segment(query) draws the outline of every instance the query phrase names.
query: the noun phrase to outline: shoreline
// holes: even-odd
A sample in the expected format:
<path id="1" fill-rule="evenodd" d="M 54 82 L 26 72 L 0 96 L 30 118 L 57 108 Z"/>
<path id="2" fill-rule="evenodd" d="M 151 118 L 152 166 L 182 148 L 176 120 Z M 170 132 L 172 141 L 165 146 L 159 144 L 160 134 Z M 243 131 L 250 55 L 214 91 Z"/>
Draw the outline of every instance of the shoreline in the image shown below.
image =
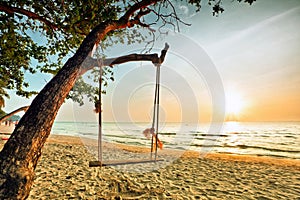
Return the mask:
<path id="1" fill-rule="evenodd" d="M 220 159 L 226 161 L 235 161 L 253 163 L 262 163 L 266 164 L 282 166 L 291 167 L 295 167 L 300 169 L 300 160 L 287 158 L 280 158 L 264 156 L 248 155 L 233 154 L 219 153 L 208 153 L 202 156 L 200 152 L 189 150 L 184 150 L 164 149 L 162 154 L 169 155 L 182 155 L 179 157 L 186 158 L 194 158 L 213 159 L 218 160 Z M 55 134 L 51 134 L 46 143 L 76 144 L 77 145 L 97 146 L 97 140 L 86 138 L 74 136 L 63 135 Z M 119 148 L 126 151 L 136 153 L 150 153 L 150 149 L 146 147 L 135 146 L 123 144 L 113 144 L 113 148 Z M 84 141 L 85 144 L 83 144 L 83 139 Z M 104 144 L 108 145 L 107 143 Z"/>
<path id="2" fill-rule="evenodd" d="M 293 162 L 289 160 L 264 158 L 260 157 L 210 154 L 204 157 L 199 157 L 199 152 L 166 150 L 159 151 L 159 156 L 163 156 L 166 161 L 171 158 L 176 158 L 168 162 L 164 162 L 108 167 L 88 167 L 89 161 L 96 160 L 90 150 L 96 147 L 97 141 L 84 138 L 84 146 L 81 138 L 77 137 L 51 134 L 42 150 L 42 155 L 35 170 L 35 179 L 28 199 L 124 199 L 222 199 L 226 200 L 239 199 L 285 199 L 297 199 L 299 195 L 299 184 L 300 171 L 299 162 Z M 104 142 L 104 150 L 108 150 L 108 158 L 114 158 L 119 155 L 145 154 L 149 155 L 149 149 L 124 145 L 114 145 Z M 5 143 L 1 142 L 0 147 Z"/>
<path id="3" fill-rule="evenodd" d="M 294 167 L 300 169 L 300 160 L 296 159 L 288 158 L 280 158 L 269 156 L 245 155 L 238 154 L 216 153 L 207 153 L 203 155 L 200 152 L 189 150 L 164 149 L 159 151 L 162 156 L 167 155 L 172 155 L 176 157 L 187 158 L 197 158 L 230 161 L 245 162 L 254 164 L 261 163 L 289 167 Z M 97 140 L 82 137 L 56 134 L 50 134 L 49 138 L 47 139 L 46 143 L 71 145 L 92 146 L 95 148 L 97 147 Z M 127 152 L 138 153 L 150 153 L 150 148 L 146 147 L 136 146 L 123 144 L 111 143 L 104 142 L 103 145 L 104 148 L 113 149 L 119 149 Z M 0 140 L 0 144 L 1 150 L 4 144 L 8 138 L 8 134 L 0 134 L 2 140 Z"/>

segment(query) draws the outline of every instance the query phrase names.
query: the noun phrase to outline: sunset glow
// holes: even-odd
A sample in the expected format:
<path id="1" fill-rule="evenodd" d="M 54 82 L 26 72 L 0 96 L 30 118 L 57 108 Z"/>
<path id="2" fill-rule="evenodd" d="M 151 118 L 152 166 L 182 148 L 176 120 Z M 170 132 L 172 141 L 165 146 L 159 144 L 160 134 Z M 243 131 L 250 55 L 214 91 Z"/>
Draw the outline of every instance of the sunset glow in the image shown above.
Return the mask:
<path id="1" fill-rule="evenodd" d="M 300 0 L 279 1 L 266 0 L 257 2 L 250 6 L 243 4 L 236 4 L 230 1 L 224 1 L 225 12 L 218 17 L 212 16 L 210 7 L 203 5 L 200 12 L 195 14 L 193 9 L 179 1 L 175 4 L 181 12 L 181 19 L 193 26 L 183 26 L 179 34 L 171 33 L 155 41 L 155 46 L 149 53 L 159 53 L 166 41 L 171 47 L 164 62 L 161 73 L 161 121 L 180 122 L 184 121 L 195 122 L 208 122 L 219 113 L 227 121 L 235 122 L 272 121 L 300 121 L 300 55 L 300 30 L 299 26 L 300 16 Z M 131 121 L 146 122 L 151 121 L 155 83 L 155 71 L 151 62 L 133 62 L 113 67 L 115 82 L 110 82 L 106 88 L 106 95 L 103 95 L 103 121 Z M 93 121 L 97 119 L 93 111 L 94 104 L 86 99 L 84 107 L 68 99 L 60 109 L 56 121 Z M 122 44 L 109 46 L 103 53 L 109 58 L 140 52 L 146 45 L 135 43 L 130 45 Z M 8 91 L 11 99 L 5 99 L 6 104 L 2 111 L 8 113 L 22 106 L 30 105 L 35 96 L 28 99 L 16 95 L 14 91 Z M 53 75 L 38 73 L 32 74 L 26 74 L 26 80 L 31 84 L 27 91 L 40 91 Z M 218 83 L 214 81 L 218 77 L 223 81 Z M 222 94 L 215 88 L 222 87 Z M 34 61 L 32 68 L 37 64 Z M 213 70 L 218 74 L 212 74 Z M 217 96 L 212 95 L 216 91 Z M 37 38 L 41 37 L 37 33 Z M 209 66 L 212 62 L 214 66 Z"/>
<path id="2" fill-rule="evenodd" d="M 241 96 L 236 90 L 232 89 L 229 90 L 225 92 L 226 98 L 226 116 L 228 121 L 234 121 L 238 120 L 239 116 L 240 115 L 241 115 L 245 105 L 245 103 Z"/>

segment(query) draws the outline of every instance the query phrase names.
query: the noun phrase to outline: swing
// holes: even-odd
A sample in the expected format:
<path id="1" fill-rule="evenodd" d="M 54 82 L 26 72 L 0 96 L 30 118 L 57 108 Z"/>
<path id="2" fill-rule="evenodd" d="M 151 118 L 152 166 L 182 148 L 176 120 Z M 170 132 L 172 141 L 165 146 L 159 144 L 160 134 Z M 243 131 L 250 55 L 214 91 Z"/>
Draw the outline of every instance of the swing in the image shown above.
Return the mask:
<path id="1" fill-rule="evenodd" d="M 162 147 L 162 143 L 159 141 L 158 136 L 158 131 L 159 109 L 159 98 L 160 76 L 160 64 L 156 64 L 158 65 L 155 65 L 156 69 L 156 81 L 154 103 L 154 108 L 152 125 L 151 129 L 147 129 L 143 132 L 146 137 L 146 134 L 153 136 L 151 138 L 151 149 L 150 158 L 148 159 L 140 159 L 132 160 L 134 159 L 126 160 L 121 160 L 103 161 L 102 154 L 102 107 L 101 109 L 102 104 L 101 100 L 102 82 L 102 68 L 100 65 L 99 91 L 99 100 L 98 104 L 99 108 L 95 108 L 100 110 L 99 114 L 98 125 L 98 160 L 96 161 L 90 161 L 89 163 L 89 167 L 114 166 L 121 165 L 136 164 L 151 163 L 155 162 L 164 161 L 164 159 L 159 159 L 157 155 L 158 146 Z M 154 157 L 153 159 L 153 155 L 154 153 Z"/>

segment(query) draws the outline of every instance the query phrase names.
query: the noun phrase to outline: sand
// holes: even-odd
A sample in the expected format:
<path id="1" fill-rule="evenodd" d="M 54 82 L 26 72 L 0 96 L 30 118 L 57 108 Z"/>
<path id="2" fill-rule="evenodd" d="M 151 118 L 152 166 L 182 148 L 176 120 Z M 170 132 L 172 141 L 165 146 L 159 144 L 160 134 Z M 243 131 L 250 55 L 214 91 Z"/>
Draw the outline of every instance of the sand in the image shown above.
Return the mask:
<path id="1" fill-rule="evenodd" d="M 28 199 L 232 199 L 300 199 L 300 160 L 279 159 L 262 157 L 215 154 L 209 154 L 203 157 L 196 152 L 184 152 L 165 150 L 160 152 L 159 157 L 164 157 L 167 161 L 157 164 L 141 164 L 128 166 L 93 168 L 88 168 L 88 162 L 95 159 L 90 150 L 94 151 L 95 141 L 85 140 L 89 150 L 83 145 L 80 138 L 75 137 L 52 135 L 43 149 L 43 154 L 36 169 L 36 178 Z M 123 154 L 134 157 L 136 152 L 144 152 L 137 156 L 146 154 L 150 150 L 143 148 L 105 144 L 104 146 L 107 151 L 109 158 L 115 155 Z M 1 141 L 1 146 L 6 141 Z"/>

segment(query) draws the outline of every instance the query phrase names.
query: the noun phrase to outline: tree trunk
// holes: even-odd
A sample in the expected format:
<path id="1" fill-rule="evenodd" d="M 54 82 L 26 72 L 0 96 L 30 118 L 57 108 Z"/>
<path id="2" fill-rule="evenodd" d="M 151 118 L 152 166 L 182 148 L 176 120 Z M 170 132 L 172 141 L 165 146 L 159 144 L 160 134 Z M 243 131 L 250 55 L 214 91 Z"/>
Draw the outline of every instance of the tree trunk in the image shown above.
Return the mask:
<path id="1" fill-rule="evenodd" d="M 26 199 L 29 195 L 31 187 L 33 183 L 34 175 L 34 170 L 41 155 L 41 151 L 50 133 L 55 118 L 60 107 L 63 103 L 67 95 L 75 83 L 77 77 L 83 74 L 86 70 L 81 68 L 82 64 L 92 50 L 95 44 L 99 44 L 108 32 L 115 30 L 133 26 L 140 23 L 139 18 L 149 12 L 140 12 L 132 20 L 131 18 L 137 10 L 148 6 L 157 2 L 159 0 L 144 0 L 135 4 L 118 20 L 106 21 L 96 26 L 86 37 L 73 57 L 71 57 L 57 74 L 40 92 L 33 101 L 29 108 L 20 121 L 9 139 L 4 146 L 0 154 L 0 199 Z"/>
<path id="2" fill-rule="evenodd" d="M 81 74 L 80 69 L 81 64 L 88 55 L 97 41 L 100 41 L 109 30 L 109 23 L 102 23 L 93 30 L 85 39 L 74 56 L 68 60 L 64 66 L 58 73 L 42 90 L 36 97 L 27 111 L 21 119 L 11 136 L 0 153 L 0 199 L 25 199 L 29 196 L 30 189 L 33 183 L 34 175 L 34 170 L 41 155 L 41 150 L 49 135 L 55 118 L 60 107 L 64 101 L 67 95 L 73 86 L 79 74 Z"/>
<path id="3" fill-rule="evenodd" d="M 33 181 L 35 168 L 38 160 L 41 154 L 41 150 L 46 140 L 49 135 L 55 118 L 59 108 L 76 80 L 79 69 L 76 66 L 72 67 L 69 65 L 68 69 L 63 70 L 53 79 L 47 85 L 34 100 L 28 110 L 22 118 L 12 134 L 9 140 L 5 145 L 3 149 L 0 153 L 0 199 L 12 198 L 15 199 L 23 199 L 28 197 Z M 74 57 L 68 61 L 74 64 L 72 61 L 76 58 Z"/>
<path id="4" fill-rule="evenodd" d="M 24 111 L 26 112 L 28 110 L 29 106 L 24 106 L 20 108 L 19 108 L 4 116 L 0 118 L 0 124 L 4 121 L 9 118 L 15 114 L 19 112 Z"/>

